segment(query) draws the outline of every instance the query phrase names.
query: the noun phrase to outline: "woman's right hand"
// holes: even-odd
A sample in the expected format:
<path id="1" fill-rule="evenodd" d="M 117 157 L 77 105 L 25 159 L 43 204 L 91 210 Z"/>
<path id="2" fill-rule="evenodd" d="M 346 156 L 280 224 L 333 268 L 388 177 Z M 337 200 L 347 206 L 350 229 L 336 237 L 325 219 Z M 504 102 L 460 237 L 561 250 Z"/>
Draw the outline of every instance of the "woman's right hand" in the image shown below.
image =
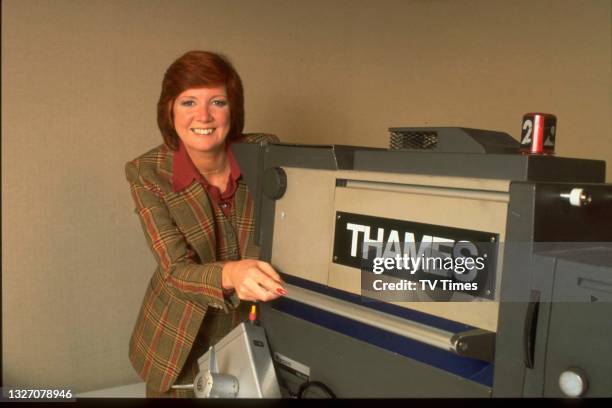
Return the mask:
<path id="1" fill-rule="evenodd" d="M 222 272 L 222 286 L 224 290 L 234 289 L 241 300 L 252 301 L 267 301 L 275 299 L 282 295 L 286 295 L 286 291 L 282 285 L 282 280 L 278 274 L 269 263 L 257 260 L 247 259 L 248 260 L 233 261 L 227 262 L 224 266 Z"/>

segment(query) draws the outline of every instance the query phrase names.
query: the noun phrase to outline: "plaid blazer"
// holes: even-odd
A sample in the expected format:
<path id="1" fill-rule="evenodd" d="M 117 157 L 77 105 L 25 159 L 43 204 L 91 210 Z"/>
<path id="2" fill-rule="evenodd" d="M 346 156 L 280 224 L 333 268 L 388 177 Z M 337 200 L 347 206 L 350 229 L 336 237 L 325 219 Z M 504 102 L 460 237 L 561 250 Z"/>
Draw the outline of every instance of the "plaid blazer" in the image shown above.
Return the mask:
<path id="1" fill-rule="evenodd" d="M 235 293 L 228 297 L 224 297 L 221 282 L 221 273 L 224 261 L 258 258 L 259 252 L 254 243 L 254 202 L 243 180 L 239 178 L 231 216 L 227 219 L 217 206 L 212 206 L 202 185 L 195 181 L 181 192 L 172 192 L 172 173 L 174 152 L 164 144 L 127 163 L 125 168 L 135 206 L 148 243 L 156 259 L 158 265 L 147 287 L 141 308 L 130 340 L 129 357 L 134 368 L 149 388 L 165 393 L 176 380 L 192 347 L 208 308 L 213 307 L 229 312 L 235 310 L 240 302 Z M 255 142 L 279 140 L 274 136 L 263 134 L 248 134 L 243 141 Z"/>

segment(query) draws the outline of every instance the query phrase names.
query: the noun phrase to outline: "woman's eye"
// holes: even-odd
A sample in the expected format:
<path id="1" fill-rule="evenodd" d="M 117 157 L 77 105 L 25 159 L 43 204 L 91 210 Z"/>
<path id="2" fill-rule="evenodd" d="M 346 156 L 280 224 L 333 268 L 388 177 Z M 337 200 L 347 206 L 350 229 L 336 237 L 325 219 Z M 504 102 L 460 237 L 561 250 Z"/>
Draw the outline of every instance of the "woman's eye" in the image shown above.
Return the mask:
<path id="1" fill-rule="evenodd" d="M 185 100 L 180 103 L 182 105 L 180 106 L 191 107 L 195 105 L 195 102 L 192 100 Z"/>
<path id="2" fill-rule="evenodd" d="M 223 100 L 213 100 L 212 103 L 214 105 L 220 107 L 226 106 L 227 105 L 227 101 Z"/>

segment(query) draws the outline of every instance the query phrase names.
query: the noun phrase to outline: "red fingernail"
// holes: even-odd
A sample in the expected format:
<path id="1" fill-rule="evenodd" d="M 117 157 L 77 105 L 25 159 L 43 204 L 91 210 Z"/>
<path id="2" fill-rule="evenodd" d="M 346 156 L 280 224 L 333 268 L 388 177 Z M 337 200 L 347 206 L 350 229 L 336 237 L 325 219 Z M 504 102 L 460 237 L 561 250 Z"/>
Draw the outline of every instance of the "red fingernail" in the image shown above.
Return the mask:
<path id="1" fill-rule="evenodd" d="M 278 293 L 283 296 L 284 296 L 288 293 L 284 290 L 285 289 L 279 288 L 277 289 L 277 293 Z"/>

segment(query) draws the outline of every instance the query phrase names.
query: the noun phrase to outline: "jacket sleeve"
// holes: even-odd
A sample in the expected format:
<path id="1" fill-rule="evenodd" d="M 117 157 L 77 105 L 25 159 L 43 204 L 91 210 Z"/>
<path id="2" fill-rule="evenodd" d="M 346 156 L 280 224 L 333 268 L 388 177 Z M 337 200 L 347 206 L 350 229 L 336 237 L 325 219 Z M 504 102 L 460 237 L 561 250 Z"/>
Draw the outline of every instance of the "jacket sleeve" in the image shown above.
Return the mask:
<path id="1" fill-rule="evenodd" d="M 234 291 L 231 296 L 224 297 L 221 278 L 224 262 L 200 263 L 196 262 L 197 256 L 187 243 L 184 236 L 176 225 L 162 197 L 163 193 L 157 184 L 143 178 L 134 162 L 127 162 L 126 167 L 126 175 L 135 204 L 135 211 L 138 215 L 148 244 L 154 255 L 161 271 L 165 285 L 174 296 L 192 301 L 206 308 L 210 306 L 220 308 L 226 311 L 234 309 L 240 304 L 239 299 Z"/>

